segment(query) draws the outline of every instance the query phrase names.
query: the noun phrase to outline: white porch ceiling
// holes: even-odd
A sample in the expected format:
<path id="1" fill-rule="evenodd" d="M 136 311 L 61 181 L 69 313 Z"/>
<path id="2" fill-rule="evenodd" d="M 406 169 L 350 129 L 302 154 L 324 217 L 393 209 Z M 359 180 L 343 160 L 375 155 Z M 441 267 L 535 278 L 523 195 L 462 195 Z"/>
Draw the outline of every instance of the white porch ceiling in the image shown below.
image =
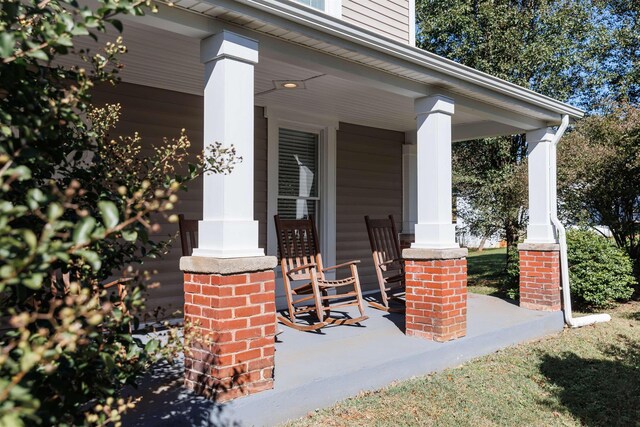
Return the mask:
<path id="1" fill-rule="evenodd" d="M 260 54 L 260 61 L 256 67 L 255 81 L 256 105 L 296 111 L 300 111 L 325 117 L 330 117 L 343 122 L 400 131 L 409 131 L 415 129 L 415 117 L 412 97 L 390 92 L 354 75 L 349 79 L 326 73 L 320 66 L 316 69 L 304 67 L 270 57 L 267 51 Z M 120 75 L 123 81 L 131 83 L 200 95 L 203 91 L 204 68 L 199 59 L 199 39 L 178 34 L 136 22 L 128 22 L 122 35 L 128 52 L 121 58 L 125 66 Z M 503 129 L 499 125 L 479 116 L 469 109 L 462 106 L 457 109 L 452 121 L 459 130 L 454 129 L 454 139 L 458 133 L 467 136 L 460 128 L 464 127 L 468 129 L 478 126 L 494 134 Z M 273 80 L 304 80 L 312 77 L 318 77 L 306 82 L 306 89 L 268 91 L 274 87 Z M 98 47 L 92 40 L 87 38 L 78 42 L 78 47 L 94 50 Z M 109 34 L 107 38 L 113 40 L 117 35 Z"/>
<path id="2" fill-rule="evenodd" d="M 250 30 L 247 36 L 257 38 L 262 34 L 355 63 L 401 78 L 406 82 L 414 82 L 433 89 L 438 88 L 455 97 L 459 96 L 552 124 L 557 124 L 562 114 L 568 114 L 572 117 L 582 117 L 583 111 L 571 106 L 430 53 L 378 35 L 342 20 L 309 9 L 288 1 L 277 0 L 171 0 L 176 7 L 162 9 L 171 30 L 202 37 L 216 31 L 210 20 L 199 21 L 196 17 L 216 18 L 213 22 L 231 24 L 239 31 Z M 179 11 L 190 11 L 192 19 L 183 19 Z"/>
<path id="3" fill-rule="evenodd" d="M 355 80 L 349 80 L 266 58 L 262 58 L 256 69 L 256 104 L 262 106 L 275 106 L 296 111 L 303 111 L 324 116 L 335 116 L 339 121 L 387 129 L 405 131 L 415 129 L 415 116 L 412 98 L 391 93 Z M 273 80 L 304 80 L 312 79 L 306 82 L 306 89 L 269 91 L 274 87 Z M 454 126 L 481 121 L 477 117 L 459 108 L 454 117 Z"/>

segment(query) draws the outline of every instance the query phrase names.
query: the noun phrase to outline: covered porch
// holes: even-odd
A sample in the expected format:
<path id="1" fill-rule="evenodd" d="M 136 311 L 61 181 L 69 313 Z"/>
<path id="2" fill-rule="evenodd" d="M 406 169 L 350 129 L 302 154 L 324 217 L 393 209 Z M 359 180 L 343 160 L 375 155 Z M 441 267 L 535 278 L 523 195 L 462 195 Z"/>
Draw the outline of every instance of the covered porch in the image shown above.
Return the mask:
<path id="1" fill-rule="evenodd" d="M 263 391 L 263 396 L 297 394 L 299 381 L 286 375 L 316 360 L 304 358 L 330 336 L 331 362 L 358 385 L 366 361 L 375 359 L 381 345 L 393 352 L 369 366 L 378 370 L 387 369 L 399 378 L 439 369 L 452 360 L 463 360 L 561 328 L 557 244 L 550 218 L 555 206 L 550 164 L 553 158 L 553 128 L 565 117 L 580 117 L 582 112 L 567 105 L 414 48 L 391 41 L 335 19 L 276 2 L 268 12 L 247 2 L 221 1 L 160 8 L 160 14 L 134 21 L 130 64 L 122 77 L 130 84 L 190 93 L 196 98 L 195 119 L 202 129 L 203 148 L 214 142 L 234 146 L 243 160 L 230 175 L 205 175 L 188 208 L 200 218 L 198 245 L 191 256 L 183 257 L 185 321 L 216 342 L 196 347 L 186 361 L 186 386 L 210 396 L 230 399 Z M 368 308 L 370 319 L 361 327 L 331 327 L 321 336 L 285 329 L 280 349 L 274 342 L 276 329 L 275 312 L 281 295 L 273 214 L 316 215 L 324 261 L 329 265 L 356 258 L 364 261 L 359 270 L 367 291 L 376 287 L 363 217 L 395 214 L 409 247 L 403 253 L 407 266 L 407 315 L 383 317 L 383 313 Z M 529 146 L 529 224 L 521 279 L 522 306 L 555 313 L 537 313 L 484 297 L 469 297 L 467 310 L 466 275 L 466 250 L 457 244 L 452 220 L 451 147 L 456 141 L 526 132 Z M 283 148 L 289 140 L 306 141 L 311 163 L 295 158 L 312 173 L 311 185 L 303 190 L 300 175 L 294 175 L 294 194 L 287 193 L 283 188 Z M 338 349 L 346 343 L 357 356 L 349 366 Z M 329 385 L 342 389 L 336 379 L 318 369 Z M 438 293 L 435 301 L 424 300 L 425 290 Z M 163 51 L 172 51 L 171 61 L 159 62 Z M 243 387 L 232 384 L 239 371 Z M 259 401 L 259 394 L 236 403 Z M 368 388 L 384 384 L 363 383 Z M 456 343 L 432 343 L 457 339 Z"/>
<path id="2" fill-rule="evenodd" d="M 499 349 L 561 331 L 563 327 L 562 314 L 522 309 L 510 303 L 493 297 L 469 294 L 468 335 L 461 339 L 444 343 L 407 338 L 404 334 L 404 315 L 395 313 L 387 314 L 377 310 L 370 310 L 370 320 L 362 327 L 350 327 L 340 326 L 325 328 L 322 334 L 306 334 L 287 328 L 278 338 L 275 347 L 276 379 L 273 389 L 231 402 L 217 404 L 182 387 L 183 365 L 180 361 L 174 366 L 162 365 L 144 379 L 139 388 L 144 400 L 122 421 L 129 426 L 165 426 L 169 427 L 223 425 L 255 426 L 274 425 L 303 416 L 316 409 L 330 406 L 339 401 L 362 392 L 381 388 L 393 382 L 459 365 L 471 359 L 491 353 Z"/>

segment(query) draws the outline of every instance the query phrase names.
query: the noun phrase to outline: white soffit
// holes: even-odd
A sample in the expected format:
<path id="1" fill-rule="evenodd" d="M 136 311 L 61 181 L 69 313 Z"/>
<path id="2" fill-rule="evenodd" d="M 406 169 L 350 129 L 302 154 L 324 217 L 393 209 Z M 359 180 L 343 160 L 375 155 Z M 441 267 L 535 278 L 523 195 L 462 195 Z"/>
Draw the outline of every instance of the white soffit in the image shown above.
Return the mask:
<path id="1" fill-rule="evenodd" d="M 200 2 L 196 0 L 179 0 L 173 3 L 177 8 L 181 8 L 313 49 L 417 82 L 445 88 L 450 94 L 458 94 L 539 119 L 549 121 L 551 125 L 559 122 L 561 114 L 568 114 L 574 118 L 579 118 L 585 113 L 580 109 L 534 92 L 422 50 L 375 34 L 343 21 L 282 0 L 207 0 Z"/>

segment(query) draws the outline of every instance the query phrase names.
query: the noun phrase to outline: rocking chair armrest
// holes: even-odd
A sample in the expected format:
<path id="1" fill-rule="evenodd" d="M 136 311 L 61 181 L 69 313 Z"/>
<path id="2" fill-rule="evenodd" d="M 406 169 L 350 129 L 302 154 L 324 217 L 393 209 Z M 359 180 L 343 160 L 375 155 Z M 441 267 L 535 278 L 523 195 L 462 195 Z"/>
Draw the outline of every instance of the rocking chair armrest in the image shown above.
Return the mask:
<path id="1" fill-rule="evenodd" d="M 286 272 L 287 275 L 293 274 L 298 272 L 299 271 L 308 269 L 313 268 L 314 268 L 318 265 L 315 263 L 309 263 L 291 269 Z"/>
<path id="2" fill-rule="evenodd" d="M 103 286 L 104 289 L 107 289 L 117 285 L 122 285 L 133 280 L 133 278 L 122 278 L 115 280 L 104 285 Z"/>
<path id="3" fill-rule="evenodd" d="M 360 260 L 353 260 L 351 261 L 350 261 L 333 266 L 325 268 L 322 270 L 323 272 L 337 269 L 351 266 L 357 264 L 361 262 Z"/>
<path id="4" fill-rule="evenodd" d="M 402 260 L 401 258 L 395 258 L 397 259 L 392 259 L 379 263 L 380 267 L 381 266 L 392 264 L 398 262 L 398 263 L 403 261 Z"/>

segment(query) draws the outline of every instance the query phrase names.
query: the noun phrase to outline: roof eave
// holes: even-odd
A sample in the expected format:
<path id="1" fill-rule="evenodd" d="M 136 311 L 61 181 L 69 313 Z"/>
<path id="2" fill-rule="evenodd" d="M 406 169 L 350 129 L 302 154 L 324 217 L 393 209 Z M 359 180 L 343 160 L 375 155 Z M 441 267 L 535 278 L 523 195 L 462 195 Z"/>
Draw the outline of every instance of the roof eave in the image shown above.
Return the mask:
<path id="1" fill-rule="evenodd" d="M 239 3 L 279 17 L 306 27 L 314 28 L 332 36 L 363 46 L 407 62 L 419 65 L 427 69 L 439 72 L 475 85 L 550 111 L 561 116 L 568 115 L 573 119 L 578 119 L 584 116 L 585 111 L 579 108 L 533 91 L 426 51 L 376 34 L 331 16 L 289 3 L 285 3 L 281 0 L 208 0 L 208 2 L 226 6 Z"/>

